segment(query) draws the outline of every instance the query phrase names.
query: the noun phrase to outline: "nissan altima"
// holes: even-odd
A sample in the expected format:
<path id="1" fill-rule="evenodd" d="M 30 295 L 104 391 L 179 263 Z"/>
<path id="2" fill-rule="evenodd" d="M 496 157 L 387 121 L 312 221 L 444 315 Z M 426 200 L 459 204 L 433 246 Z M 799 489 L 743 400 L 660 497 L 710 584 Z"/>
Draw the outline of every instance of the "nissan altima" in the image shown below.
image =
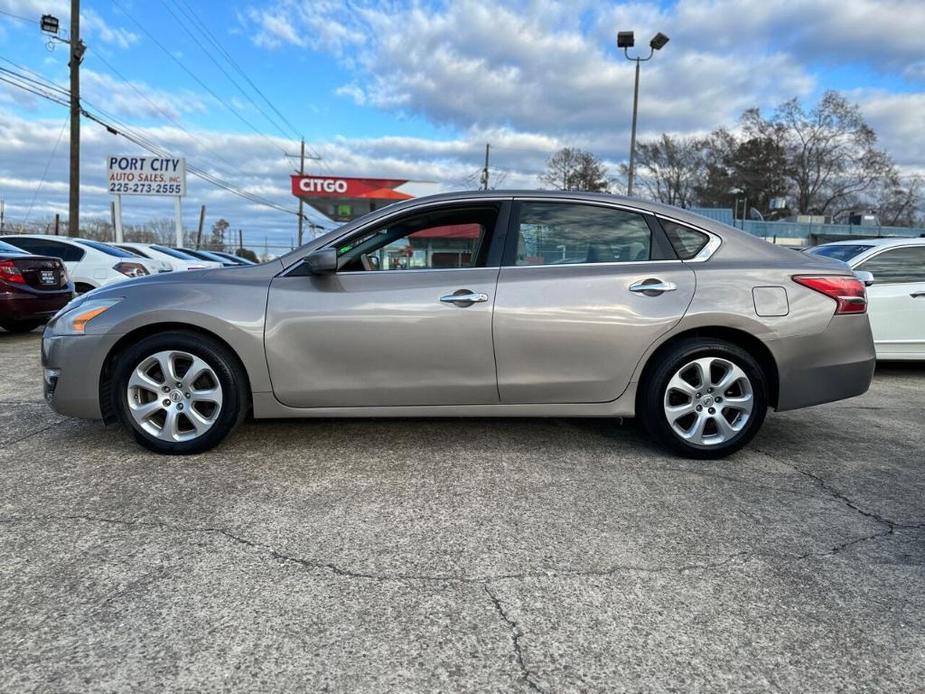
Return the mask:
<path id="1" fill-rule="evenodd" d="M 719 223 L 672 207 L 597 194 L 499 191 L 449 194 L 394 204 L 368 214 L 276 260 L 256 266 L 157 275 L 99 289 L 74 300 L 46 326 L 42 347 L 46 399 L 59 414 L 124 423 L 141 445 L 161 453 L 184 454 L 204 451 L 222 441 L 250 412 L 255 419 L 297 417 L 637 417 L 655 441 L 686 457 L 715 459 L 740 449 L 757 433 L 769 408 L 784 411 L 855 396 L 868 389 L 875 361 L 864 286 L 844 264 L 780 248 Z"/>

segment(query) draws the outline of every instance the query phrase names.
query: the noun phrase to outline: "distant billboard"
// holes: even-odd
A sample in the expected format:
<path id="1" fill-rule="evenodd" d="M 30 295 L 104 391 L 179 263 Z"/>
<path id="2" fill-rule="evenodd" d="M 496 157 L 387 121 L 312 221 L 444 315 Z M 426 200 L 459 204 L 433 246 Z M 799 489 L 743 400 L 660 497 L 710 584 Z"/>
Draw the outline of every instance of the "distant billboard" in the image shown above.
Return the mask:
<path id="1" fill-rule="evenodd" d="M 186 174 L 185 159 L 130 155 L 115 155 L 107 157 L 107 179 L 109 193 L 120 195 L 186 196 Z"/>

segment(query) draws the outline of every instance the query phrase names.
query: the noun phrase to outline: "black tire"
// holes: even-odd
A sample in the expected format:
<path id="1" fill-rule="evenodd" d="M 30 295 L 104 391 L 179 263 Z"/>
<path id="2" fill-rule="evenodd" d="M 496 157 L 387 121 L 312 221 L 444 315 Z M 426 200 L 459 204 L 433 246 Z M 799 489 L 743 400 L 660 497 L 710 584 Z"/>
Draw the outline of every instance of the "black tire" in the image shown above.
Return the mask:
<path id="1" fill-rule="evenodd" d="M 112 404 L 121 421 L 133 434 L 137 442 L 148 449 L 161 454 L 184 455 L 204 452 L 216 446 L 230 434 L 243 420 L 249 408 L 250 398 L 246 375 L 237 357 L 224 345 L 211 337 L 191 332 L 176 331 L 161 333 L 145 338 L 118 355 L 113 370 Z M 177 350 L 189 353 L 204 360 L 214 372 L 222 389 L 222 400 L 217 417 L 209 430 L 200 436 L 186 441 L 170 442 L 158 438 L 143 429 L 131 416 L 128 403 L 128 381 L 134 370 L 141 362 L 152 355 L 165 350 Z"/>
<path id="2" fill-rule="evenodd" d="M 0 327 L 1 327 L 8 332 L 18 334 L 29 332 L 42 325 L 44 321 L 40 320 L 23 320 L 21 321 L 6 321 L 0 322 Z"/>
<path id="3" fill-rule="evenodd" d="M 760 428 L 767 412 L 768 398 L 767 378 L 759 364 L 748 352 L 734 344 L 719 339 L 691 338 L 680 341 L 656 356 L 658 362 L 640 385 L 638 404 L 638 415 L 646 431 L 652 439 L 680 456 L 696 459 L 717 459 L 725 457 L 739 450 L 753 438 Z M 705 445 L 686 440 L 671 426 L 665 411 L 665 400 L 669 382 L 680 369 L 694 360 L 707 357 L 718 358 L 732 363 L 742 369 L 750 382 L 752 399 L 752 409 L 740 431 L 726 440 Z M 726 418 L 738 416 L 734 411 Z"/>

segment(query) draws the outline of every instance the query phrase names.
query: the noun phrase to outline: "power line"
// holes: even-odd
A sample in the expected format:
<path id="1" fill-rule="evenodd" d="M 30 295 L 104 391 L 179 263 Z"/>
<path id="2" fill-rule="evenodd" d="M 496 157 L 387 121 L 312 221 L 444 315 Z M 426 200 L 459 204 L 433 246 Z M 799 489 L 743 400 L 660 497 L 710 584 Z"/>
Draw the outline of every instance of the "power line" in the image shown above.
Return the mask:
<path id="1" fill-rule="evenodd" d="M 142 91 L 133 83 L 120 72 L 99 53 L 91 53 L 98 59 L 121 79 L 146 102 L 166 119 L 192 138 L 196 138 L 196 136 L 184 126 L 180 121 L 165 110 Z M 207 151 L 209 155 L 223 162 L 232 170 L 237 167 L 212 149 Z M 98 106 L 94 108 L 101 110 Z"/>
<path id="2" fill-rule="evenodd" d="M 263 92 L 250 78 L 247 74 L 238 64 L 231 55 L 225 48 L 215 37 L 206 25 L 191 6 L 184 0 L 174 0 L 177 4 L 178 8 L 181 3 L 188 10 L 184 14 L 191 18 L 198 28 L 210 41 L 225 58 L 229 63 L 247 82 L 254 90 L 268 105 L 290 129 L 290 130 L 295 137 L 301 137 L 299 130 L 282 114 Z"/>
<path id="3" fill-rule="evenodd" d="M 215 58 L 212 51 L 202 44 L 187 26 L 187 22 L 180 18 L 169 5 L 166 0 L 162 0 L 162 4 L 183 30 L 202 50 L 209 59 L 237 89 L 284 137 L 288 138 L 290 134 L 253 99 L 250 95 Z M 209 35 L 205 37 L 221 51 L 221 46 Z M 296 137 L 301 137 L 294 129 L 292 131 Z M 177 9 L 182 13 L 182 9 L 177 5 Z"/>
<path id="4" fill-rule="evenodd" d="M 0 14 L 4 15 L 17 20 L 27 23 L 33 23 L 35 20 L 15 14 L 5 10 L 0 9 Z"/>
<path id="5" fill-rule="evenodd" d="M 83 116 L 103 126 L 112 133 L 123 137 L 152 153 L 162 157 L 170 157 L 174 155 L 136 132 L 129 126 L 111 114 L 104 114 L 121 125 L 121 130 L 106 120 L 83 108 L 81 112 Z M 252 193 L 236 187 L 203 169 L 189 164 L 186 169 L 192 174 L 214 185 L 251 202 L 289 214 L 297 215 L 297 212 Z M 64 106 L 70 105 L 68 100 L 35 86 L 38 82 L 8 70 L 0 68 L 6 73 L 12 74 L 23 82 L 10 79 L 0 73 L 0 80 Z"/>
<path id="6" fill-rule="evenodd" d="M 113 0 L 113 4 L 145 34 L 153 43 L 206 91 L 244 124 L 258 135 L 262 137 L 285 154 L 284 150 L 244 117 L 213 90 L 151 34 L 148 29 L 124 8 L 119 0 Z"/>
<path id="7" fill-rule="evenodd" d="M 27 224 L 31 215 L 38 193 L 44 185 L 50 165 L 56 154 L 62 138 L 63 133 L 69 122 L 69 116 L 63 122 L 51 153 L 46 163 L 39 183 L 35 189 L 22 224 Z"/>

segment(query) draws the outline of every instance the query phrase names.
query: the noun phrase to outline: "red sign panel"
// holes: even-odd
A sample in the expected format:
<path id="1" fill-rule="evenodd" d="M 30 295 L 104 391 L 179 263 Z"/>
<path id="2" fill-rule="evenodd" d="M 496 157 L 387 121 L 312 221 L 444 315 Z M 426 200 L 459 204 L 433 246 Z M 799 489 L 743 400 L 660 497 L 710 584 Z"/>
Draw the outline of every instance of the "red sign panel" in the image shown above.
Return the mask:
<path id="1" fill-rule="evenodd" d="M 327 176 L 305 176 L 295 175 L 291 177 L 292 192 L 296 197 L 317 198 L 344 198 L 398 200 L 411 199 L 413 196 L 396 189 L 408 182 L 407 180 L 393 179 L 358 178 Z"/>

